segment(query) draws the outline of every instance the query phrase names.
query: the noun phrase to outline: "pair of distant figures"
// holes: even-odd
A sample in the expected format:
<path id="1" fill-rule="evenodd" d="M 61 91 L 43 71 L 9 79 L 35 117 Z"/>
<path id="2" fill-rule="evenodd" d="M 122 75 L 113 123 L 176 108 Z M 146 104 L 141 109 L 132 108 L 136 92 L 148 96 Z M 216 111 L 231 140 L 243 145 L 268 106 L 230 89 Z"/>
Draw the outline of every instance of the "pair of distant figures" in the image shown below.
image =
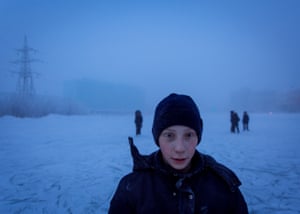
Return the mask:
<path id="1" fill-rule="evenodd" d="M 235 111 L 231 110 L 233 111 L 230 111 L 230 117 L 231 127 L 230 129 L 231 133 L 238 133 L 240 132 L 239 127 L 239 123 L 240 119 L 238 115 Z M 245 111 L 244 111 L 242 120 L 243 128 L 244 131 L 249 131 L 249 121 L 250 119 L 248 113 Z"/>

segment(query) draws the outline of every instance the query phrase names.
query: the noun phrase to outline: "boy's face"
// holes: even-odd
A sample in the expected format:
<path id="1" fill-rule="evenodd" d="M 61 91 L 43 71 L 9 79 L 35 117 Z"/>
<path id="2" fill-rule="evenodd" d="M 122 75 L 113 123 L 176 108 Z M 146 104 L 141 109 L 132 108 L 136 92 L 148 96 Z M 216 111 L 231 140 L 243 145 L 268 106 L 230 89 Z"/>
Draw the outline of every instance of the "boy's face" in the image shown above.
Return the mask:
<path id="1" fill-rule="evenodd" d="M 159 144 L 162 154 L 164 161 L 168 164 L 173 168 L 177 170 L 185 172 L 189 170 L 191 160 L 195 152 L 198 142 L 198 138 L 196 132 L 192 129 L 186 126 L 178 125 L 174 125 L 176 126 L 171 126 L 162 131 L 161 135 L 159 137 Z"/>

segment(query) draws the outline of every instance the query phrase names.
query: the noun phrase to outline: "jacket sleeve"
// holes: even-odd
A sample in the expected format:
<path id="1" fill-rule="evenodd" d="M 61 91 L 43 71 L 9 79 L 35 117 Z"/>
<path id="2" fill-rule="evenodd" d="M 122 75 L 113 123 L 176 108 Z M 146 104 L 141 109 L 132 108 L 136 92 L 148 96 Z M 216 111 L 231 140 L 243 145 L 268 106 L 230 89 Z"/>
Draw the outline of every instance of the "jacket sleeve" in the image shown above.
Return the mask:
<path id="1" fill-rule="evenodd" d="M 216 161 L 215 159 L 208 155 L 203 155 L 205 163 L 205 166 L 211 170 L 217 175 L 225 181 L 232 192 L 236 191 L 241 184 L 240 180 L 239 179 L 234 172 L 225 166 L 217 162 Z"/>
<path id="2" fill-rule="evenodd" d="M 247 204 L 239 188 L 241 184 L 240 180 L 239 179 L 234 172 L 225 166 L 217 162 L 211 157 L 207 155 L 204 155 L 206 166 L 210 168 L 213 172 L 223 179 L 230 189 L 231 193 L 234 195 L 231 206 L 234 210 L 233 209 L 232 213 L 237 214 L 248 214 L 248 209 Z"/>
<path id="3" fill-rule="evenodd" d="M 236 197 L 234 208 L 235 209 L 233 213 L 240 214 L 248 214 L 248 209 L 247 204 L 240 190 L 238 189 L 236 193 Z"/>
<path id="4" fill-rule="evenodd" d="M 111 200 L 109 209 L 108 214 L 120 214 L 118 213 L 127 214 L 134 214 L 135 212 L 134 208 L 129 200 L 133 198 L 131 197 L 130 196 L 130 191 L 127 191 L 128 185 L 128 184 L 126 181 L 126 177 L 125 177 L 123 178 L 122 178 Z"/>

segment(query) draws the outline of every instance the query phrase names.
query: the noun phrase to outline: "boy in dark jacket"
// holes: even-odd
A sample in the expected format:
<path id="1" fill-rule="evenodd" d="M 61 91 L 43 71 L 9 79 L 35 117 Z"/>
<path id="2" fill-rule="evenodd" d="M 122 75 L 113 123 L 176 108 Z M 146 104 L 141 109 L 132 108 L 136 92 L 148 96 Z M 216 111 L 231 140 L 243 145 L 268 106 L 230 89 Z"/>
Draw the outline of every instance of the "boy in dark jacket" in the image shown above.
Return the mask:
<path id="1" fill-rule="evenodd" d="M 122 178 L 112 199 L 109 210 L 109 214 L 113 214 L 118 213 L 127 214 L 151 214 L 166 214 L 170 213 L 175 214 L 209 213 L 248 214 L 247 205 L 239 188 L 241 183 L 235 174 L 228 168 L 218 163 L 211 157 L 197 151 L 196 147 L 201 140 L 202 130 L 202 120 L 197 107 L 191 97 L 185 95 L 171 94 L 162 100 L 156 108 L 152 129 L 153 136 L 156 144 L 159 146 L 159 150 L 149 155 L 140 155 L 131 138 L 129 138 L 131 150 L 134 162 L 133 172 Z"/>

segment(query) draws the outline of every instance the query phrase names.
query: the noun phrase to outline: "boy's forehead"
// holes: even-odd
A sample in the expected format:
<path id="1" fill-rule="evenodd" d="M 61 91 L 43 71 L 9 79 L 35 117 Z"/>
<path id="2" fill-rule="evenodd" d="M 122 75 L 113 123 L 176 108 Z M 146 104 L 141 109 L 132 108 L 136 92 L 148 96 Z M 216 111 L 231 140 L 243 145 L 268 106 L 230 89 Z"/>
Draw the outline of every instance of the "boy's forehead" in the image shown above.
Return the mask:
<path id="1" fill-rule="evenodd" d="M 168 127 L 162 131 L 175 131 L 179 130 L 188 131 L 193 130 L 193 129 L 187 126 L 183 125 L 173 125 L 169 127 Z"/>

